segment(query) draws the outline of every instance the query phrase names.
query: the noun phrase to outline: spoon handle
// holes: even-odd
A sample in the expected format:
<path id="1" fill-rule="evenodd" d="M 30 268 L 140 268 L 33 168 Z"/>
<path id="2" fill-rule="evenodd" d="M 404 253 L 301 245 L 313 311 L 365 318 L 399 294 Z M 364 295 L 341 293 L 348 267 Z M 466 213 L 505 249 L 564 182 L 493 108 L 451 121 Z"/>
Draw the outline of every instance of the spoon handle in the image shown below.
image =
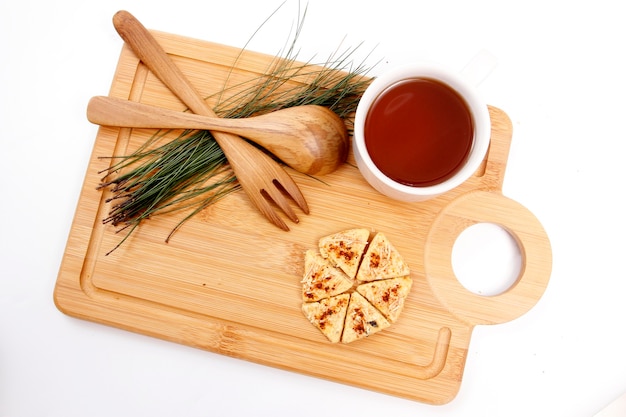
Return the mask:
<path id="1" fill-rule="evenodd" d="M 232 130 L 237 130 L 237 120 L 216 118 L 181 111 L 177 111 L 112 97 L 96 96 L 90 99 L 87 109 L 87 117 L 89 121 L 96 124 L 108 126 L 142 128 L 192 129 L 215 130 L 225 129 Z"/>

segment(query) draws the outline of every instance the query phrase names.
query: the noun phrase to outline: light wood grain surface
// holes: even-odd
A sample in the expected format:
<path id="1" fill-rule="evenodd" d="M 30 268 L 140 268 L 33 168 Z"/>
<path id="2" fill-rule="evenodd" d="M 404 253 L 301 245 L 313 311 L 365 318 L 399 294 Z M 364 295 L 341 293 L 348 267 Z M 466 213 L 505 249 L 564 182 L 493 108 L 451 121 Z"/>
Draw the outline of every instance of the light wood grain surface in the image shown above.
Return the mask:
<path id="1" fill-rule="evenodd" d="M 530 211 L 501 193 L 512 132 L 511 122 L 504 111 L 491 106 L 492 143 L 484 164 L 471 179 L 453 192 L 424 203 L 399 203 L 382 196 L 368 186 L 355 167 L 352 155 L 337 171 L 318 180 L 289 170 L 307 198 L 311 212 L 287 233 L 268 223 L 251 205 L 243 193 L 231 195 L 205 210 L 179 230 L 168 244 L 163 241 L 179 219 L 161 215 L 144 223 L 125 244 L 108 256 L 104 256 L 122 237 L 101 223 L 108 209 L 104 194 L 96 189 L 101 176 L 97 172 L 107 167 L 108 160 L 98 157 L 129 152 L 151 136 L 152 130 L 100 127 L 55 288 L 55 301 L 59 309 L 69 315 L 260 363 L 428 403 L 443 404 L 455 397 L 462 379 L 469 341 L 475 324 L 499 324 L 524 314 L 538 301 L 547 285 L 551 270 L 551 246 L 542 226 Z M 400 320 L 385 331 L 350 345 L 332 345 L 300 312 L 304 250 L 316 247 L 319 237 L 356 226 L 384 232 L 404 256 L 412 271 L 413 287 Z M 466 227 L 479 222 L 494 222 L 505 228 L 516 239 L 523 257 L 523 269 L 517 282 L 507 293 L 484 298 L 469 292 L 458 283 L 451 269 L 450 253 L 455 239 Z M 152 32 L 200 92 L 208 96 L 222 88 L 227 77 L 233 84 L 265 72 L 273 57 L 247 51 L 238 61 L 239 49 L 159 32 Z M 185 107 L 144 67 L 128 48 L 123 48 L 109 95 L 178 110 Z"/>

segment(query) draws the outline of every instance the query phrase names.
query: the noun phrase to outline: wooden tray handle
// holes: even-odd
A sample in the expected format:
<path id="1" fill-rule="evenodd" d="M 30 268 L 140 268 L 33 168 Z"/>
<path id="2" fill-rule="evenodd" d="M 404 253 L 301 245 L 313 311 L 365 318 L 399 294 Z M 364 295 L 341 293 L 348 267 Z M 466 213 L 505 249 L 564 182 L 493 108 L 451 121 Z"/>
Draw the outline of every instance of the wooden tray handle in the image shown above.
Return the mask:
<path id="1" fill-rule="evenodd" d="M 523 206 L 497 192 L 473 191 L 462 195 L 453 201 L 439 213 L 433 222 L 426 241 L 424 252 L 425 273 L 433 292 L 441 303 L 448 308 L 451 313 L 472 325 L 481 324 L 495 324 L 509 321 L 522 315 L 535 305 L 546 289 L 551 272 L 552 258 L 551 246 L 545 230 L 535 216 Z M 494 223 L 506 230 L 516 240 L 522 256 L 522 267 L 517 281 L 504 293 L 493 296 L 480 296 L 466 289 L 457 279 L 452 268 L 452 251 L 454 243 L 462 231 L 476 223 Z"/>

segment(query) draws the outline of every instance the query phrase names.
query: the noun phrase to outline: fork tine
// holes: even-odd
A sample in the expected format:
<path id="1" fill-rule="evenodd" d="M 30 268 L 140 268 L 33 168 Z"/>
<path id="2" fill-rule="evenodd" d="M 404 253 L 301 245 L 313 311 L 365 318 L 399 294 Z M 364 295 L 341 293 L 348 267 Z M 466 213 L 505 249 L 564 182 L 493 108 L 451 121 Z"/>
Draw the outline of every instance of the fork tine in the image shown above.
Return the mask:
<path id="1" fill-rule="evenodd" d="M 279 180 L 277 179 L 273 181 L 280 185 L 291 197 L 295 201 L 298 206 L 305 214 L 309 214 L 310 212 L 308 205 L 300 189 L 295 182 L 292 177 L 285 172 L 286 175 Z"/>
<path id="2" fill-rule="evenodd" d="M 297 216 L 289 204 L 287 200 L 282 192 L 280 188 L 274 187 L 269 187 L 269 189 L 263 189 L 263 193 L 272 200 L 275 204 L 279 206 L 282 211 L 287 215 L 287 217 L 295 223 L 300 222 Z"/>
<path id="3" fill-rule="evenodd" d="M 285 231 L 289 231 L 290 229 L 280 216 L 276 212 L 265 198 L 265 197 L 261 195 L 254 196 L 249 196 L 259 211 L 272 223 L 281 229 Z"/>

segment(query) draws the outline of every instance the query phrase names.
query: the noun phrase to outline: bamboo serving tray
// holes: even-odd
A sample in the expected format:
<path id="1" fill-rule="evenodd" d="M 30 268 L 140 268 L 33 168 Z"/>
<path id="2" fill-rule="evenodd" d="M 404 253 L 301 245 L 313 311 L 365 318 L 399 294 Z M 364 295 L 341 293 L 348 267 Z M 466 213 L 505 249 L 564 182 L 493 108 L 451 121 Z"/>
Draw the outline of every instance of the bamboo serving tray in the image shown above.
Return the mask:
<path id="1" fill-rule="evenodd" d="M 500 323 L 519 317 L 537 302 L 547 286 L 551 269 L 551 247 L 543 227 L 529 210 L 501 194 L 512 131 L 510 120 L 503 111 L 490 106 L 492 125 L 491 147 L 482 166 L 470 180 L 448 194 L 423 203 L 402 203 L 390 200 L 373 190 L 359 174 L 351 154 L 347 163 L 321 181 L 289 170 L 307 198 L 311 211 L 310 215 L 299 214 L 301 221 L 285 233 L 266 221 L 241 192 L 229 195 L 190 220 L 165 244 L 165 238 L 181 217 L 158 216 L 145 222 L 119 249 L 106 256 L 122 237 L 110 226 L 101 224 L 108 212 L 107 193 L 96 189 L 110 160 L 100 157 L 127 154 L 152 136 L 153 131 L 101 127 L 98 132 L 53 295 L 57 307 L 68 315 L 275 367 L 432 404 L 443 404 L 454 398 L 460 386 L 473 326 Z M 319 237 L 352 227 L 364 227 L 384 232 L 410 265 L 413 287 L 399 321 L 384 331 L 352 344 L 331 344 L 301 313 L 301 283 L 304 250 L 317 247 Z M 487 297 L 468 292 L 455 278 L 451 264 L 451 251 L 456 238 L 466 227 L 483 222 L 499 224 L 516 239 L 522 255 L 522 269 L 516 284 L 503 294 Z M 267 72 L 274 57 L 225 46 L 158 32 L 152 33 L 201 93 L 208 96 L 222 89 L 227 79 L 232 84 Z M 124 46 L 109 95 L 178 110 L 186 107 Z"/>

